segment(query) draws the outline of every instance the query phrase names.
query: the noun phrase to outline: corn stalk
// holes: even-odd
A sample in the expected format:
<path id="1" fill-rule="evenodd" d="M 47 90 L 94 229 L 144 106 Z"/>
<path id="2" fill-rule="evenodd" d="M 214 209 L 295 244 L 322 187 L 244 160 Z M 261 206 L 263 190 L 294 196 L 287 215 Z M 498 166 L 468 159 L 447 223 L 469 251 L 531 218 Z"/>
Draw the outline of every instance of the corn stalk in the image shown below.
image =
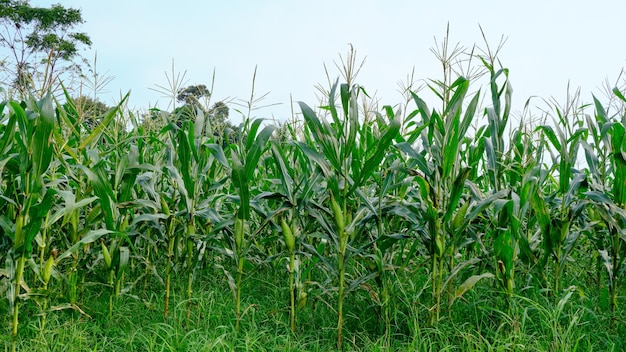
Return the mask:
<path id="1" fill-rule="evenodd" d="M 55 109 L 49 92 L 43 99 L 36 101 L 32 98 L 27 101 L 25 110 L 19 103 L 12 101 L 8 103 L 10 117 L 3 135 L 0 139 L 0 150 L 6 151 L 11 145 L 15 145 L 15 153 L 9 154 L 9 158 L 17 162 L 20 177 L 14 185 L 12 199 L 4 199 L 11 204 L 14 226 L 9 236 L 13 243 L 12 254 L 16 259 L 15 271 L 10 274 L 13 278 L 9 300 L 12 311 L 12 349 L 15 350 L 18 329 L 21 288 L 25 285 L 24 278 L 25 262 L 31 258 L 34 241 L 55 201 L 56 190 L 46 187 L 45 178 L 54 154 L 51 137 L 55 124 Z"/>
<path id="2" fill-rule="evenodd" d="M 572 130 L 578 124 L 582 125 L 582 120 L 576 121 L 572 125 L 570 116 L 563 115 L 557 107 L 558 120 L 554 127 L 546 125 L 537 128 L 542 131 L 551 143 L 558 156 L 553 158 L 553 167 L 558 170 L 558 179 L 556 191 L 543 196 L 544 191 L 540 191 L 534 198 L 534 206 L 543 236 L 542 243 L 544 247 L 543 255 L 539 263 L 540 271 L 544 272 L 549 256 L 554 259 L 554 274 L 553 289 L 557 297 L 560 290 L 560 279 L 565 268 L 569 254 L 579 237 L 581 232 L 577 230 L 575 222 L 579 218 L 583 208 L 579 203 L 580 186 L 587 177 L 582 171 L 575 169 L 581 139 L 583 135 L 587 133 L 587 129 L 582 127 Z"/>
<path id="3" fill-rule="evenodd" d="M 454 266 L 453 260 L 457 247 L 471 221 L 496 199 L 504 195 L 503 190 L 485 197 L 468 178 L 472 171 L 468 165 L 463 165 L 461 149 L 463 139 L 474 117 L 480 94 L 475 94 L 463 112 L 464 100 L 469 88 L 469 81 L 461 76 L 446 89 L 449 100 L 445 102 L 443 114 L 430 110 L 425 102 L 415 93 L 410 92 L 418 108 L 408 116 L 421 116 L 421 122 L 409 136 L 408 141 L 420 140 L 422 146 L 421 150 L 406 142 L 399 143 L 397 147 L 409 158 L 411 167 L 416 167 L 411 171 L 419 191 L 419 205 L 412 209 L 425 221 L 427 234 L 424 239 L 430 259 L 431 307 L 429 311 L 429 325 L 433 325 L 439 320 L 442 294 L 445 284 L 450 283 L 453 277 L 459 273 L 461 268 L 467 267 L 472 259 Z M 446 275 L 446 263 L 449 263 L 449 275 Z"/>
<path id="4" fill-rule="evenodd" d="M 591 190 L 584 193 L 591 208 L 591 219 L 599 222 L 596 233 L 593 239 L 599 254 L 599 259 L 608 273 L 609 301 L 609 307 L 614 320 L 618 302 L 617 298 L 619 285 L 624 275 L 624 263 L 626 259 L 626 238 L 624 234 L 626 226 L 626 114 L 614 120 L 609 120 L 606 110 L 594 96 L 596 111 L 597 126 L 591 130 L 599 132 L 594 138 L 598 142 L 595 146 L 597 153 L 587 145 L 585 150 L 593 180 L 590 185 Z M 603 169 L 599 161 L 598 155 L 604 155 L 603 149 L 608 150 L 608 170 L 612 174 L 612 178 L 603 178 Z M 617 97 L 626 102 L 624 95 L 617 88 L 612 91 Z M 592 182 L 597 180 L 604 180 L 604 183 Z"/>
<path id="5" fill-rule="evenodd" d="M 346 272 L 350 264 L 350 259 L 364 250 L 364 246 L 357 249 L 353 242 L 357 240 L 362 228 L 357 226 L 364 218 L 358 211 L 358 204 L 363 198 L 361 189 L 368 182 L 388 152 L 389 148 L 399 133 L 400 123 L 398 119 L 392 119 L 381 133 L 378 143 L 371 145 L 359 142 L 357 136 L 366 136 L 370 125 L 359 120 L 358 95 L 361 87 L 335 83 L 329 93 L 329 103 L 327 107 L 333 121 L 333 125 L 324 119 L 320 119 L 310 107 L 303 103 L 299 103 L 306 125 L 315 142 L 313 146 L 302 143 L 298 144 L 302 151 L 315 163 L 321 167 L 327 181 L 323 199 L 326 206 L 325 212 L 333 219 L 329 222 L 326 217 L 318 214 L 317 219 L 330 237 L 334 245 L 335 257 L 335 267 L 331 269 L 337 276 L 338 283 L 337 292 L 337 347 L 343 350 L 344 300 L 345 296 L 355 284 L 346 287 Z M 340 88 L 341 115 L 335 104 L 336 89 Z M 320 255 L 311 245 L 310 248 L 316 255 Z M 320 154 L 314 148 L 321 149 Z M 361 278 L 359 283 L 367 278 Z"/>
<path id="6" fill-rule="evenodd" d="M 236 190 L 239 202 L 237 210 L 233 216 L 234 227 L 232 232 L 234 236 L 233 246 L 237 268 L 237 275 L 234 292 L 236 321 L 235 330 L 239 331 L 240 322 L 242 317 L 241 304 L 241 282 L 243 274 L 245 258 L 248 248 L 248 238 L 251 235 L 248 222 L 251 218 L 251 211 L 250 207 L 251 197 L 250 186 L 255 184 L 255 175 L 259 160 L 262 155 L 265 151 L 268 141 L 272 134 L 275 128 L 274 126 L 265 126 L 260 132 L 259 129 L 263 120 L 258 118 L 252 122 L 247 133 L 247 138 L 244 145 L 240 146 L 237 150 L 231 148 L 231 177 L 232 183 Z"/>

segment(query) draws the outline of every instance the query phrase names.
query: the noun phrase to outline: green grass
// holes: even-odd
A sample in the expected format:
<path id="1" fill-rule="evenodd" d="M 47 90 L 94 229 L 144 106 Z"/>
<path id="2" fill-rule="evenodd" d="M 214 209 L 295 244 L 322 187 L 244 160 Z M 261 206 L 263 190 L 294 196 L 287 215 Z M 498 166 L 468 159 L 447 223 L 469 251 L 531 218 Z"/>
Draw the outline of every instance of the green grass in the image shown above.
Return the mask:
<path id="1" fill-rule="evenodd" d="M 88 285 L 85 290 L 82 307 L 88 316 L 69 310 L 48 313 L 45 331 L 40 331 L 40 318 L 29 314 L 37 311 L 32 300 L 24 305 L 17 347 L 19 351 L 315 351 L 331 351 L 336 349 L 336 320 L 332 302 L 312 299 L 311 304 L 301 312 L 295 335 L 290 332 L 288 294 L 285 288 L 273 285 L 276 273 L 266 266 L 242 282 L 247 294 L 242 300 L 244 313 L 239 332 L 235 331 L 234 300 L 218 271 L 205 267 L 198 276 L 192 297 L 190 325 L 187 325 L 186 277 L 180 276 L 174 281 L 171 313 L 167 321 L 162 320 L 163 288 L 158 285 L 114 299 L 113 317 L 108 317 L 108 291 L 97 285 Z M 582 296 L 576 291 L 566 299 L 560 297 L 563 311 L 557 312 L 559 299 L 552 299 L 537 290 L 528 289 L 523 296 L 514 296 L 509 314 L 507 300 L 488 284 L 481 285 L 454 303 L 454 309 L 443 309 L 441 320 L 436 328 L 427 328 L 428 312 L 423 306 L 429 301 L 427 295 L 417 296 L 420 285 L 428 279 L 423 275 L 410 273 L 397 278 L 393 286 L 395 302 L 392 308 L 391 330 L 388 336 L 384 335 L 374 304 L 365 290 L 346 297 L 345 349 L 360 351 L 620 351 L 626 347 L 626 327 L 623 323 L 626 312 L 622 309 L 616 313 L 621 322 L 612 326 L 605 314 L 607 304 L 591 297 L 602 296 L 591 291 Z M 2 342 L 4 351 L 10 348 L 9 315 L 2 306 Z"/>

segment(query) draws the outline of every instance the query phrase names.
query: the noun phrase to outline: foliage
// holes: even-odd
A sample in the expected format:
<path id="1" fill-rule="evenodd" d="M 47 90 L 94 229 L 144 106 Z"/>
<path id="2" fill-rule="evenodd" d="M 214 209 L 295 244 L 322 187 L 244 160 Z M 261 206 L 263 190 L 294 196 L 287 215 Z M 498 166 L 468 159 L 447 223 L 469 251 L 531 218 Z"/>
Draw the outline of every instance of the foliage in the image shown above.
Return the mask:
<path id="1" fill-rule="evenodd" d="M 96 127 L 100 119 L 105 116 L 108 111 L 112 108 L 107 106 L 104 103 L 96 99 L 83 95 L 71 100 L 79 116 L 83 116 L 85 125 L 89 129 Z"/>
<path id="2" fill-rule="evenodd" d="M 277 128 L 263 119 L 244 118 L 239 138 L 228 140 L 214 129 L 217 121 L 227 121 L 228 108 L 225 102 L 196 106 L 191 102 L 172 112 L 150 111 L 162 124 L 154 131 L 142 125 L 122 129 L 126 96 L 118 105 L 107 109 L 95 100 L 66 96 L 66 104 L 58 105 L 50 95 L 2 103 L 0 122 L 0 259 L 0 308 L 12 331 L 0 335 L 16 349 L 28 345 L 35 326 L 42 337 L 67 316 L 80 327 L 86 320 L 115 335 L 117 321 L 134 320 L 126 306 L 146 305 L 151 323 L 138 349 L 154 349 L 168 340 L 170 350 L 213 348 L 264 348 L 263 344 L 249 340 L 252 328 L 259 338 L 283 339 L 280 349 L 309 349 L 298 344 L 308 338 L 317 339 L 323 351 L 334 345 L 339 349 L 434 349 L 460 345 L 467 349 L 616 350 L 624 346 L 586 323 L 623 336 L 625 187 L 625 119 L 623 110 L 609 116 L 601 102 L 594 99 L 594 117 L 555 106 L 554 125 L 510 124 L 511 94 L 508 69 L 499 67 L 493 54 L 476 55 L 486 75 L 455 76 L 454 59 L 463 49 L 447 52 L 447 40 L 438 58 L 444 63 L 444 80 L 432 80 L 427 86 L 435 95 L 435 104 L 428 104 L 424 92 L 409 91 L 411 102 L 407 114 L 390 106 L 373 109 L 367 91 L 356 83 L 355 51 L 349 53 L 343 73 L 346 83 L 334 82 L 317 110 L 301 102 L 302 121 Z M 196 329 L 223 334 L 192 347 Z M 100 123 L 85 129 L 82 122 L 95 117 Z M 179 92 L 204 94 L 197 87 Z M 576 160 L 581 147 L 587 163 Z M 110 349 L 124 349 L 118 339 Z M 622 92 L 616 89 L 613 95 L 625 101 Z M 255 101 L 253 89 L 249 110 Z"/>
<path id="3" fill-rule="evenodd" d="M 64 69 L 59 65 L 65 62 L 71 64 L 73 59 L 78 55 L 81 46 L 91 46 L 91 40 L 87 34 L 80 32 L 73 32 L 72 29 L 83 22 L 80 9 L 66 8 L 58 4 L 53 5 L 49 8 L 31 6 L 28 1 L 20 0 L 1 0 L 0 5 L 0 23 L 2 27 L 0 34 L 0 45 L 8 50 L 10 54 L 7 61 L 2 62 L 2 68 L 10 83 L 11 87 L 15 88 L 21 98 L 27 98 L 28 92 L 36 90 L 40 96 L 57 84 L 59 75 Z M 69 65 L 65 69 L 76 68 Z M 44 63 L 44 67 L 39 66 L 40 62 Z"/>
<path id="4" fill-rule="evenodd" d="M 201 84 L 202 85 L 192 85 L 180 90 L 177 95 L 176 100 L 185 104 L 196 105 L 200 106 L 201 104 L 200 99 L 207 98 L 211 97 L 211 93 L 205 85 Z"/>

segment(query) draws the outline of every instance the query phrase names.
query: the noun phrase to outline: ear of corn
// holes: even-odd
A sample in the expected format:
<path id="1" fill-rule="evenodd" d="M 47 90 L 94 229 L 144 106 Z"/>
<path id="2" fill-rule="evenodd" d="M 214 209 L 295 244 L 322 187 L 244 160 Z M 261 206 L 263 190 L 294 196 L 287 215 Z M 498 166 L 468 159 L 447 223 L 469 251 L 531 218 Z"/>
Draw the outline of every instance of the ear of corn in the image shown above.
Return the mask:
<path id="1" fill-rule="evenodd" d="M 291 229 L 287 223 L 284 218 L 281 218 L 281 227 L 284 239 L 286 246 L 289 251 L 289 252 L 293 252 L 295 249 L 295 238 L 291 230 Z"/>

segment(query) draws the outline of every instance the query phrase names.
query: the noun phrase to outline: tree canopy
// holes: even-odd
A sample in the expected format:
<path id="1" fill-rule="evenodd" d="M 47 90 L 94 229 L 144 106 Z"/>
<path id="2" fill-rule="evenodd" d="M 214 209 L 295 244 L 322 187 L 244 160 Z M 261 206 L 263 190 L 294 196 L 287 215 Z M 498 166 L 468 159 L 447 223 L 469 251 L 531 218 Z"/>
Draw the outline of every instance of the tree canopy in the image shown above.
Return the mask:
<path id="1" fill-rule="evenodd" d="M 211 92 L 208 89 L 203 83 L 199 85 L 192 85 L 180 90 L 177 96 L 177 100 L 186 104 L 200 105 L 200 98 L 207 98 L 211 96 Z"/>
<path id="2" fill-rule="evenodd" d="M 71 62 L 79 53 L 80 48 L 85 46 L 90 47 L 92 43 L 90 38 L 86 33 L 73 31 L 75 27 L 84 22 L 79 9 L 67 8 L 59 4 L 52 5 L 48 8 L 31 6 L 28 1 L 20 0 L 0 0 L 0 47 L 6 50 L 0 66 L 8 82 L 22 96 L 35 89 L 44 92 L 52 87 L 61 72 L 65 69 L 78 67 Z M 62 68 L 58 66 L 62 62 L 70 64 Z"/>

